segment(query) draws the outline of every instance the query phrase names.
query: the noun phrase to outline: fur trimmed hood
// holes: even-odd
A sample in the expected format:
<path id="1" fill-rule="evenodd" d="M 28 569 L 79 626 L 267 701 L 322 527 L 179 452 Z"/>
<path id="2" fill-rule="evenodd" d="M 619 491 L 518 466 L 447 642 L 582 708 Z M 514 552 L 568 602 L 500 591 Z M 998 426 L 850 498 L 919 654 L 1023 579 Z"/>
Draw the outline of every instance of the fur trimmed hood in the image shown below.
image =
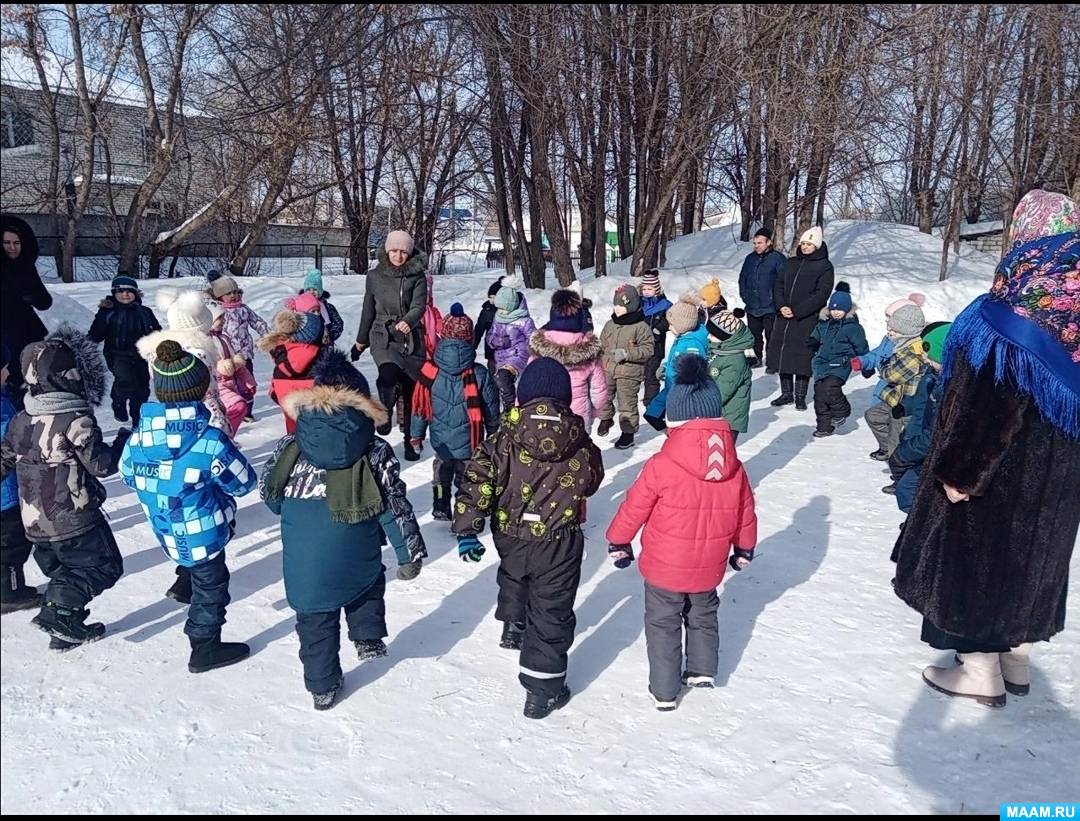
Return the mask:
<path id="1" fill-rule="evenodd" d="M 298 312 L 288 309 L 281 309 L 272 319 L 270 332 L 256 341 L 256 347 L 265 353 L 269 353 L 276 347 L 292 340 L 292 336 L 299 330 L 302 324 L 302 319 Z"/>
<path id="2" fill-rule="evenodd" d="M 162 342 L 169 340 L 177 342 L 185 350 L 196 356 L 211 370 L 216 370 L 217 364 L 221 358 L 220 348 L 216 342 L 205 332 L 195 329 L 171 329 L 153 332 L 139 339 L 135 344 L 141 358 L 152 364 L 155 360 L 157 346 Z"/>
<path id="3" fill-rule="evenodd" d="M 384 425 L 389 419 L 389 412 L 380 402 L 357 391 L 342 387 L 319 385 L 310 388 L 291 392 L 282 401 L 282 410 L 295 421 L 302 412 L 311 411 L 330 415 L 349 408 L 355 409 L 372 420 L 376 426 Z"/>
<path id="4" fill-rule="evenodd" d="M 69 324 L 64 323 L 43 341 L 35 343 L 24 349 L 21 356 L 21 364 L 29 394 L 33 396 L 56 392 L 70 393 L 84 398 L 92 405 L 99 405 L 104 397 L 106 381 L 106 363 L 98 344 Z"/>
<path id="5" fill-rule="evenodd" d="M 842 321 L 851 318 L 857 319 L 858 304 L 853 304 L 852 308 L 848 311 L 847 311 L 842 319 L 837 321 Z M 819 320 L 823 321 L 827 321 L 831 320 L 829 307 L 827 305 L 819 311 Z"/>
<path id="6" fill-rule="evenodd" d="M 388 256 L 384 247 L 380 246 L 377 253 L 377 266 L 369 274 L 380 275 L 395 278 L 424 276 L 428 262 L 427 254 L 419 248 L 415 247 L 403 266 L 396 268 L 390 264 Z"/>
<path id="7" fill-rule="evenodd" d="M 538 330 L 532 334 L 529 340 L 529 353 L 536 357 L 551 357 L 567 368 L 588 364 L 599 359 L 602 354 L 601 342 L 594 334 L 586 332 L 577 333 L 573 332 L 551 331 Z M 579 339 L 568 344 L 562 344 L 550 338 L 549 333 L 569 334 Z"/>

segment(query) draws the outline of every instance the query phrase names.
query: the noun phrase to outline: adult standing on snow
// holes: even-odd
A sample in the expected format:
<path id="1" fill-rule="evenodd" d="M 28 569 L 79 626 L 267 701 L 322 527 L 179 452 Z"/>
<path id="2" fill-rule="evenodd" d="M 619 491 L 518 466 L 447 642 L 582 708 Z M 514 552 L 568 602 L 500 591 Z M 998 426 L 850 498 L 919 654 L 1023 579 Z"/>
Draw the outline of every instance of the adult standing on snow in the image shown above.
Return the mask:
<path id="1" fill-rule="evenodd" d="M 786 260 L 780 269 L 773 290 L 773 298 L 778 311 L 768 345 L 767 362 L 769 369 L 780 374 L 781 395 L 770 403 L 776 407 L 794 403 L 797 410 L 807 411 L 806 400 L 812 368 L 811 364 L 813 353 L 807 343 L 817 323 L 820 310 L 826 305 L 834 286 L 834 272 L 820 226 L 814 226 L 802 235 L 796 256 Z"/>
<path id="2" fill-rule="evenodd" d="M 47 330 L 35 311 L 49 310 L 53 301 L 36 270 L 39 248 L 34 232 L 26 222 L 14 216 L 4 215 L 2 219 L 3 252 L 0 259 L 0 334 L 11 352 L 9 388 L 14 394 L 20 394 L 23 381 L 20 362 L 22 349 L 46 338 Z"/>
<path id="3" fill-rule="evenodd" d="M 774 301 L 774 287 L 780 269 L 786 260 L 783 254 L 775 250 L 772 243 L 772 231 L 762 227 L 753 236 L 753 252 L 746 256 L 741 269 L 739 279 L 739 292 L 747 313 L 747 325 L 754 339 L 754 359 L 750 366 L 757 368 L 764 364 L 763 354 L 766 342 L 772 338 L 777 307 Z"/>
<path id="4" fill-rule="evenodd" d="M 375 268 L 368 273 L 363 311 L 352 355 L 353 362 L 369 347 L 378 369 L 377 387 L 380 399 L 387 408 L 394 408 L 399 395 L 404 399 L 404 455 L 406 460 L 415 461 L 420 457 L 410 442 L 408 423 L 412 415 L 412 399 L 415 380 L 425 359 L 422 319 L 428 300 L 428 287 L 426 277 L 427 255 L 414 245 L 412 237 L 405 230 L 390 231 Z M 388 421 L 378 427 L 378 434 L 386 435 L 392 427 Z"/>
<path id="5" fill-rule="evenodd" d="M 1032 643 L 1046 640 L 1063 629 L 1070 562 L 1080 524 L 1080 333 L 1080 206 L 1067 196 L 1035 190 L 1025 196 L 1015 210 L 1010 230 L 1011 250 L 998 266 L 991 292 L 978 298 L 955 320 L 945 343 L 943 370 L 944 390 L 938 418 L 910 514 L 896 545 L 896 594 L 923 615 L 922 639 L 934 648 L 956 651 L 960 664 L 949 668 L 927 667 L 922 676 L 928 685 L 949 695 L 972 698 L 989 706 L 1004 706 L 1007 692 L 1021 696 L 1029 691 L 1028 664 Z"/>

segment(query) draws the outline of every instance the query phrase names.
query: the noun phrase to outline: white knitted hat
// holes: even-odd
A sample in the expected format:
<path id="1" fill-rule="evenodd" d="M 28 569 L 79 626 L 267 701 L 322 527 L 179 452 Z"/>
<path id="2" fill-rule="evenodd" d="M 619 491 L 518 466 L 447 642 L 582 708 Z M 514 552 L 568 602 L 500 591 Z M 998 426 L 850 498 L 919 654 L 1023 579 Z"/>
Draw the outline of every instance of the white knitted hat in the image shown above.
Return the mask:
<path id="1" fill-rule="evenodd" d="M 823 243 L 823 233 L 820 226 L 813 226 L 801 235 L 800 243 L 810 243 L 816 248 L 820 248 Z"/>
<path id="2" fill-rule="evenodd" d="M 189 291 L 179 292 L 174 289 L 164 289 L 157 294 L 156 302 L 158 309 L 166 313 L 168 328 L 174 330 L 209 330 L 214 320 L 213 315 L 205 303 L 202 294 L 197 291 Z"/>

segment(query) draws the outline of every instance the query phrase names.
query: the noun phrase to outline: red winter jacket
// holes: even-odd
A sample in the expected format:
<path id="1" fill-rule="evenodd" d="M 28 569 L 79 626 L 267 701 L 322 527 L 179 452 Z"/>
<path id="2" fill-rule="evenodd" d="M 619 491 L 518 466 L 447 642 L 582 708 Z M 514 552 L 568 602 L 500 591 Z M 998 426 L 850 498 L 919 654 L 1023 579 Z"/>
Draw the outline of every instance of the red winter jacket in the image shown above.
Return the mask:
<path id="1" fill-rule="evenodd" d="M 722 580 L 733 545 L 748 550 L 757 545 L 757 521 L 751 484 L 737 455 L 729 422 L 721 419 L 702 419 L 671 427 L 662 451 L 649 459 L 621 505 L 605 536 L 611 544 L 629 544 L 644 525 L 639 562 L 640 572 L 651 585 L 676 593 L 699 593 L 715 589 Z"/>
<path id="2" fill-rule="evenodd" d="M 320 346 L 316 344 L 294 342 L 290 340 L 284 342 L 271 350 L 271 355 L 275 362 L 275 366 L 270 385 L 269 396 L 280 406 L 287 395 L 292 392 L 313 387 L 314 379 L 308 375 L 320 351 Z M 291 435 L 295 429 L 295 421 L 286 415 L 286 432 Z"/>

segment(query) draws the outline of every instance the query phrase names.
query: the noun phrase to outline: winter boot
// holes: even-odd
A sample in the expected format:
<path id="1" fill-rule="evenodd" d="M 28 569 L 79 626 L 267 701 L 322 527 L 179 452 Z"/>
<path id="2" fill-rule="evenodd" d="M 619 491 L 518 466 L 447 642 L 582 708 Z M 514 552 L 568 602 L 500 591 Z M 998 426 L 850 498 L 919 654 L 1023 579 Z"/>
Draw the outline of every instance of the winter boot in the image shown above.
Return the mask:
<path id="1" fill-rule="evenodd" d="M 396 575 L 399 580 L 407 581 L 414 579 L 420 574 L 422 566 L 422 559 L 418 558 L 410 562 L 399 566 Z"/>
<path id="2" fill-rule="evenodd" d="M 523 623 L 504 622 L 503 629 L 499 644 L 500 648 L 520 651 L 522 646 L 525 627 Z"/>
<path id="3" fill-rule="evenodd" d="M 608 435 L 612 429 L 615 421 L 611 419 L 600 420 L 597 430 L 597 435 L 602 437 Z"/>
<path id="4" fill-rule="evenodd" d="M 848 421 L 848 417 L 838 417 L 833 420 L 834 431 L 839 431 L 841 427 L 845 425 Z"/>
<path id="5" fill-rule="evenodd" d="M 835 430 L 815 430 L 813 434 L 812 434 L 814 438 L 826 438 L 834 435 Z"/>
<path id="6" fill-rule="evenodd" d="M 751 369 L 761 369 L 764 365 L 763 361 L 758 356 L 750 360 L 750 365 Z"/>
<path id="7" fill-rule="evenodd" d="M 948 668 L 932 666 L 923 669 L 923 679 L 932 688 L 947 695 L 970 698 L 985 706 L 1002 707 L 1006 704 L 1006 692 L 999 655 L 995 653 L 959 654 L 963 664 Z"/>
<path id="8" fill-rule="evenodd" d="M 669 712 L 675 710 L 678 706 L 676 698 L 666 699 L 662 699 L 655 694 L 650 687 L 649 689 L 649 693 L 653 700 L 657 710 L 663 712 Z"/>
<path id="9" fill-rule="evenodd" d="M 343 686 L 343 676 L 339 676 L 337 682 L 328 690 L 322 693 L 316 693 L 312 694 L 313 700 L 313 706 L 315 710 L 320 711 L 328 710 L 334 705 L 339 694 Z"/>
<path id="10" fill-rule="evenodd" d="M 878 450 L 874 451 L 869 454 L 870 458 L 879 461 L 884 462 L 889 460 L 889 454 L 883 449 L 879 448 Z"/>
<path id="11" fill-rule="evenodd" d="M 625 450 L 634 446 L 635 440 L 634 433 L 626 430 L 624 430 L 614 444 L 615 449 Z"/>
<path id="12" fill-rule="evenodd" d="M 897 484 L 895 481 L 890 484 L 881 488 L 882 492 L 886 494 L 895 496 L 897 493 Z"/>
<path id="13" fill-rule="evenodd" d="M 188 568 L 178 565 L 175 570 L 177 578 L 173 585 L 167 591 L 165 596 L 181 604 L 189 605 L 191 601 L 192 591 L 192 587 L 190 571 Z"/>
<path id="14" fill-rule="evenodd" d="M 72 643 L 55 637 L 51 637 L 49 645 L 49 649 L 57 652 L 62 653 L 75 649 L 81 645 Z"/>
<path id="15" fill-rule="evenodd" d="M 129 421 L 129 417 L 126 407 L 126 400 L 112 400 L 112 408 L 116 421 L 123 423 Z"/>
<path id="16" fill-rule="evenodd" d="M 451 489 L 449 485 L 438 484 L 433 486 L 433 507 L 432 514 L 435 521 L 451 521 Z"/>
<path id="17" fill-rule="evenodd" d="M 714 676 L 699 674 L 688 672 L 684 672 L 682 676 L 682 683 L 686 686 L 696 688 L 714 688 Z"/>
<path id="18" fill-rule="evenodd" d="M 794 403 L 795 402 L 794 393 L 794 378 L 792 374 L 780 374 L 781 393 L 777 398 L 771 401 L 770 405 L 774 407 L 778 407 Z"/>
<path id="19" fill-rule="evenodd" d="M 354 646 L 357 652 L 358 659 L 362 662 L 382 657 L 387 656 L 388 652 L 384 642 L 380 639 L 374 639 L 370 640 L 360 640 L 354 641 Z"/>
<path id="20" fill-rule="evenodd" d="M 644 418 L 647 423 L 657 431 L 662 432 L 666 430 L 667 426 L 665 421 L 663 418 L 652 416 L 648 414 L 644 414 Z"/>
<path id="21" fill-rule="evenodd" d="M 2 576 L 0 584 L 0 613 L 8 613 L 20 610 L 36 608 L 42 606 L 42 597 L 35 587 L 26 586 L 23 567 L 15 567 L 5 566 L 0 569 Z"/>
<path id="22" fill-rule="evenodd" d="M 1030 680 L 1029 671 L 1030 655 L 1033 647 L 1032 643 L 1026 643 L 1012 649 L 1009 653 L 999 654 L 1005 689 L 1010 694 L 1018 696 L 1027 696 L 1030 691 Z"/>
<path id="23" fill-rule="evenodd" d="M 794 386 L 794 400 L 796 410 L 805 411 L 808 409 L 806 401 L 807 395 L 809 388 L 809 378 L 800 376 L 796 378 Z"/>
<path id="24" fill-rule="evenodd" d="M 200 673 L 234 664 L 248 657 L 250 653 L 250 647 L 245 643 L 220 642 L 220 632 L 208 639 L 189 637 L 192 650 L 190 655 L 188 668 L 190 673 Z"/>
<path id="25" fill-rule="evenodd" d="M 96 641 L 103 637 L 106 632 L 105 626 L 98 622 L 86 624 L 85 620 L 89 614 L 88 610 L 68 607 L 51 602 L 46 602 L 37 616 L 31 622 L 52 637 L 74 646 Z"/>
<path id="26" fill-rule="evenodd" d="M 553 711 L 562 708 L 570 699 L 571 693 L 568 687 L 564 686 L 557 696 L 551 698 L 531 692 L 527 693 L 523 714 L 526 718 L 535 719 L 543 719 L 550 715 Z"/>
<path id="27" fill-rule="evenodd" d="M 397 390 L 396 385 L 388 387 L 377 384 L 378 393 L 380 402 L 385 406 L 390 413 L 388 413 L 388 418 L 385 424 L 377 426 L 376 431 L 380 436 L 386 436 L 391 432 L 393 425 L 393 411 L 397 402 Z"/>

